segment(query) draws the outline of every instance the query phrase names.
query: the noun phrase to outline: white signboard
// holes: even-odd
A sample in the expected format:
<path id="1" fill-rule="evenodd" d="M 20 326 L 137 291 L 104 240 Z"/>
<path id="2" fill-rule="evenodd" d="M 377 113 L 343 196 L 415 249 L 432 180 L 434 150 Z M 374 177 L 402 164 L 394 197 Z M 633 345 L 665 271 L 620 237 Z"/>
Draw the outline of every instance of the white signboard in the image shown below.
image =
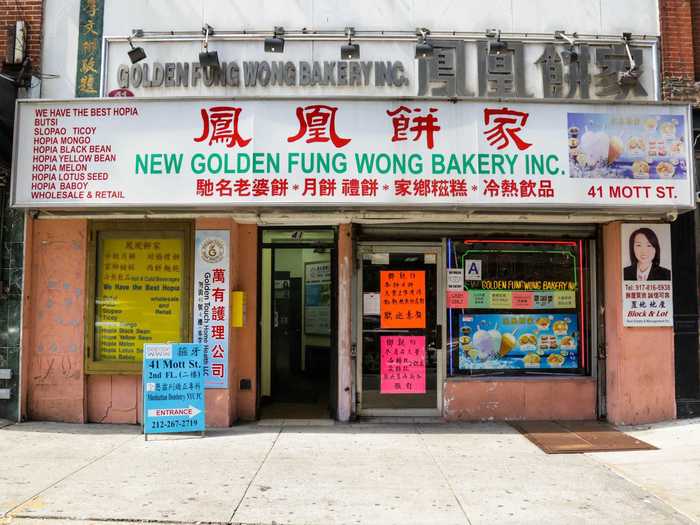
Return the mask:
<path id="1" fill-rule="evenodd" d="M 197 230 L 195 236 L 194 308 L 193 317 L 193 342 L 205 345 L 204 365 L 205 388 L 228 388 L 229 363 L 230 309 L 229 295 L 230 277 L 230 246 L 228 230 Z"/>
<path id="2" fill-rule="evenodd" d="M 447 268 L 447 290 L 454 291 L 464 291 L 464 272 L 463 268 Z"/>
<path id="3" fill-rule="evenodd" d="M 669 224 L 622 224 L 621 231 L 622 268 L 623 283 L 622 290 L 623 312 L 623 325 L 631 327 L 650 326 L 673 326 L 673 301 L 671 257 L 671 237 Z"/>
<path id="4" fill-rule="evenodd" d="M 189 207 L 195 209 L 240 206 L 391 207 L 396 208 L 430 206 L 579 210 L 601 208 L 670 210 L 694 206 L 692 166 L 688 161 L 689 121 L 686 106 L 595 105 L 411 100 L 169 100 L 99 99 L 62 102 L 30 101 L 18 103 L 13 171 L 13 205 L 26 208 Z"/>
<path id="5" fill-rule="evenodd" d="M 363 315 L 380 315 L 380 293 L 363 293 Z"/>

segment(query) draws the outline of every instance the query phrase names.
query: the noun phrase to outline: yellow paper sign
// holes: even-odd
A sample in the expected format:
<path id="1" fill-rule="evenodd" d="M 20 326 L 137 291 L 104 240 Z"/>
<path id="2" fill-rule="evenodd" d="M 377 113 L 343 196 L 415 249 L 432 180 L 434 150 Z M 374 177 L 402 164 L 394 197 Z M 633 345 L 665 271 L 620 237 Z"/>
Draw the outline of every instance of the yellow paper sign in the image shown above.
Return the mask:
<path id="1" fill-rule="evenodd" d="M 142 361 L 142 351 L 144 343 L 161 343 L 179 341 L 181 332 L 181 299 L 182 295 L 183 243 L 181 239 L 157 239 L 151 238 L 115 239 L 105 238 L 100 244 L 99 263 L 97 280 L 95 325 L 96 359 L 105 361 L 138 362 Z"/>

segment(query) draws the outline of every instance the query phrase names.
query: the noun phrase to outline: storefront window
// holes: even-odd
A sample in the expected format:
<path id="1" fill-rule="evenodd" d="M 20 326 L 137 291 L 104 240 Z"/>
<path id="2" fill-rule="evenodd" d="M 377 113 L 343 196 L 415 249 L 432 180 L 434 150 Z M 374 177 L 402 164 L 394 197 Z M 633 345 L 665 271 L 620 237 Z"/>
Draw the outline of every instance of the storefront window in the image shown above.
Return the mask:
<path id="1" fill-rule="evenodd" d="M 528 240 L 472 240 L 452 239 L 448 241 L 449 254 L 447 288 L 448 376 L 483 373 L 584 373 L 587 367 L 586 268 L 585 243 L 581 240 L 542 241 Z"/>
<path id="2" fill-rule="evenodd" d="M 94 262 L 91 280 L 95 285 L 91 300 L 90 332 L 88 343 L 88 372 L 140 372 L 144 344 L 188 341 L 189 295 L 189 227 L 185 224 L 177 225 L 163 223 L 162 229 L 150 223 L 148 230 L 131 225 L 105 226 L 95 225 L 92 231 Z"/>

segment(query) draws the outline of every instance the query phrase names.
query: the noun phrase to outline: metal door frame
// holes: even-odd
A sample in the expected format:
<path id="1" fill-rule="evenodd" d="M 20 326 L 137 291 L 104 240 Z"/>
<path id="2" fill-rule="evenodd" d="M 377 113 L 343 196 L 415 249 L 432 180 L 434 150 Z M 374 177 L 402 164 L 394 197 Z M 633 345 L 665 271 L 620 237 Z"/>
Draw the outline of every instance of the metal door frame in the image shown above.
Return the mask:
<path id="1" fill-rule="evenodd" d="M 356 402 L 355 412 L 360 416 L 403 416 L 408 417 L 433 416 L 441 416 L 443 408 L 443 393 L 446 369 L 445 350 L 446 335 L 445 314 L 444 267 L 445 242 L 406 242 L 399 244 L 392 242 L 361 242 L 357 244 L 356 256 L 357 268 L 355 294 L 355 310 L 353 330 L 357 346 L 356 369 Z M 378 253 L 411 253 L 436 254 L 436 324 L 440 326 L 442 331 L 442 347 L 437 349 L 436 392 L 437 403 L 435 408 L 379 409 L 362 409 L 362 363 L 363 347 L 362 342 L 363 306 L 362 294 L 363 276 L 363 255 Z"/>

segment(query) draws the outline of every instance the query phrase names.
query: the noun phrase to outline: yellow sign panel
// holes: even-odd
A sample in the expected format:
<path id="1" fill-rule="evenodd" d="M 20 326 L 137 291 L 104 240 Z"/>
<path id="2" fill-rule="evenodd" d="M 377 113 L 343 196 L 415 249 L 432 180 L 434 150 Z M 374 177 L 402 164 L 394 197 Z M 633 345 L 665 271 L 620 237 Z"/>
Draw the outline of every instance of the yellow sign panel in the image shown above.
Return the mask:
<path id="1" fill-rule="evenodd" d="M 576 297 L 575 292 L 571 291 L 559 291 L 553 293 L 554 305 L 555 308 L 566 309 L 571 309 L 576 308 Z"/>
<path id="2" fill-rule="evenodd" d="M 511 292 L 507 291 L 495 291 L 491 293 L 491 308 L 497 308 L 510 309 L 512 306 L 512 297 Z"/>
<path id="3" fill-rule="evenodd" d="M 96 358 L 103 361 L 142 362 L 143 344 L 149 343 L 179 342 L 181 331 L 181 320 L 182 274 L 184 259 L 184 248 L 182 239 L 172 238 L 148 238 L 116 239 L 106 238 L 101 241 L 98 257 L 95 325 L 96 343 Z"/>

